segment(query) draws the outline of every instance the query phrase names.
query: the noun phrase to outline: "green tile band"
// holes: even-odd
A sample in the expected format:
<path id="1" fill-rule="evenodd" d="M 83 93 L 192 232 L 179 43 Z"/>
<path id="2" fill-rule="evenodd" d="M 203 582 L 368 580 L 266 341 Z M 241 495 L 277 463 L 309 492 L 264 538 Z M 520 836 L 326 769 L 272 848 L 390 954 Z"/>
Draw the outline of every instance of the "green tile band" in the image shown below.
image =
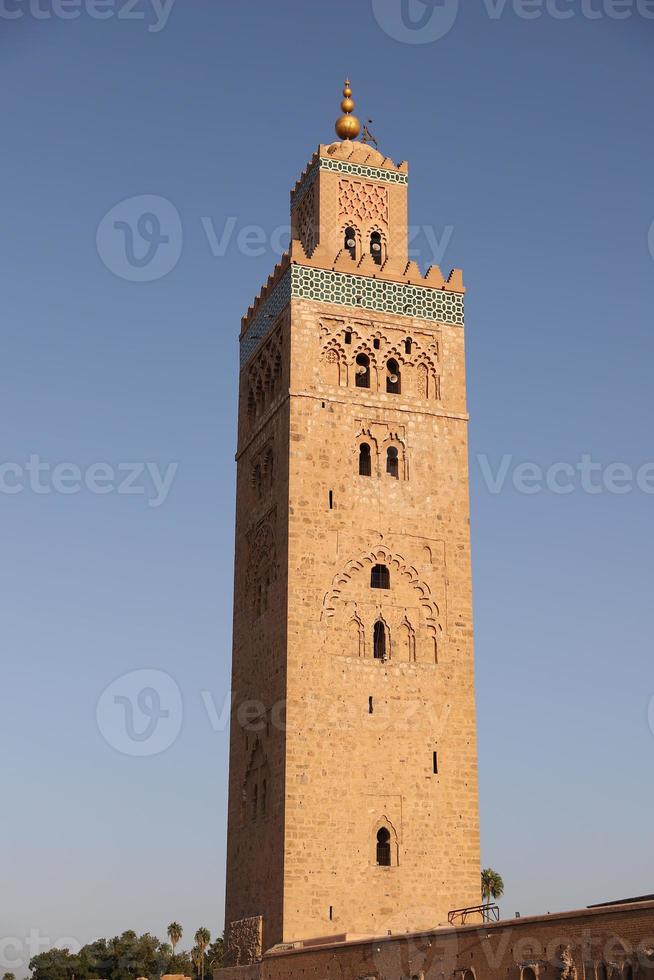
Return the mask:
<path id="1" fill-rule="evenodd" d="M 240 363 L 242 367 L 248 362 L 274 325 L 279 315 L 293 298 L 309 300 L 410 317 L 464 326 L 464 295 L 443 290 L 325 270 L 294 264 L 289 268 L 263 305 L 259 309 L 241 339 Z"/>

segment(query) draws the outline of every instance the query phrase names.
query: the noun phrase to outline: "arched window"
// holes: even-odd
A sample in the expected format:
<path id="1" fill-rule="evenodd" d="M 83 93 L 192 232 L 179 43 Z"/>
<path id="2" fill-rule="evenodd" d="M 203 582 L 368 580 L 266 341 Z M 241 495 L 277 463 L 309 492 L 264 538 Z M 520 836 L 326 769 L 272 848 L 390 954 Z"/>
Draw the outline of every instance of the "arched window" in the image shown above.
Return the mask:
<path id="1" fill-rule="evenodd" d="M 523 968 L 521 972 L 521 980 L 537 980 L 536 973 L 533 967 L 527 967 Z"/>
<path id="2" fill-rule="evenodd" d="M 409 356 L 412 352 L 412 339 L 408 337 L 405 341 L 405 353 Z"/>
<path id="3" fill-rule="evenodd" d="M 397 361 L 391 358 L 387 363 L 387 376 L 386 389 L 387 393 L 394 393 L 399 394 L 401 391 L 401 375 L 399 365 Z"/>
<path id="4" fill-rule="evenodd" d="M 349 253 L 352 259 L 356 259 L 356 236 L 354 228 L 350 227 L 346 227 L 344 235 L 344 247 Z"/>
<path id="5" fill-rule="evenodd" d="M 387 828 L 381 827 L 377 833 L 376 857 L 378 866 L 387 867 L 391 867 L 391 835 Z"/>
<path id="6" fill-rule="evenodd" d="M 359 450 L 359 476 L 370 477 L 371 475 L 371 455 L 370 446 L 366 443 L 361 443 Z"/>
<path id="7" fill-rule="evenodd" d="M 606 965 L 604 962 L 599 962 L 597 970 L 597 976 L 598 980 L 607 980 L 608 976 L 608 973 Z M 530 978 L 524 978 L 524 980 L 530 980 Z"/>
<path id="8" fill-rule="evenodd" d="M 633 968 L 630 962 L 625 962 L 623 966 L 622 976 L 623 974 L 623 980 L 633 980 Z"/>
<path id="9" fill-rule="evenodd" d="M 370 388 L 370 362 L 368 356 L 364 354 L 359 354 L 356 358 L 356 387 L 363 388 Z"/>
<path id="10" fill-rule="evenodd" d="M 374 624 L 373 645 L 374 658 L 382 661 L 386 660 L 386 632 L 384 624 L 380 619 Z"/>
<path id="11" fill-rule="evenodd" d="M 381 265 L 382 263 L 382 240 L 380 232 L 374 231 L 370 237 L 370 249 L 372 257 L 376 264 Z"/>
<path id="12" fill-rule="evenodd" d="M 371 588 L 376 589 L 390 589 L 390 573 L 388 567 L 381 564 L 376 564 L 371 571 Z"/>
<path id="13" fill-rule="evenodd" d="M 387 451 L 387 462 L 386 469 L 388 474 L 395 479 L 399 479 L 399 471 L 398 450 L 394 447 L 389 447 Z"/>

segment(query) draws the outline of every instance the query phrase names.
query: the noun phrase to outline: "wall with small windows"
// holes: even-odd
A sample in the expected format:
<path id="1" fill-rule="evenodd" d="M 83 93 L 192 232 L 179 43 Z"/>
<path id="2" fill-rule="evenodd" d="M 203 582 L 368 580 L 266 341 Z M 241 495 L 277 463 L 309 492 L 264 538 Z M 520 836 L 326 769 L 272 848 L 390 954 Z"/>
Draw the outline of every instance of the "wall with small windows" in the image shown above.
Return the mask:
<path id="1" fill-rule="evenodd" d="M 375 882 L 382 877 L 386 908 L 411 909 L 408 921 L 421 927 L 446 919 L 447 910 L 479 901 L 479 868 L 468 536 L 466 417 L 462 332 L 454 327 L 389 316 L 334 315 L 334 307 L 294 300 L 290 377 L 291 390 L 289 496 L 288 712 L 291 731 L 299 733 L 287 744 L 286 865 L 291 885 L 284 918 L 288 936 L 336 934 L 342 927 L 372 934 L 385 926 Z M 391 865 L 376 863 L 377 846 L 391 844 Z M 390 841 L 376 841 L 383 824 L 392 834 Z M 338 848 L 325 847 L 327 839 L 338 839 Z M 344 802 L 334 808 L 334 793 Z"/>
<path id="2" fill-rule="evenodd" d="M 311 948 L 298 943 L 296 947 L 264 955 L 263 960 L 249 971 L 240 969 L 220 971 L 215 977 L 221 980 L 322 980 L 326 977 L 349 977 L 364 980 L 490 980 L 586 980 L 595 980 L 605 971 L 610 980 L 654 980 L 654 902 L 647 901 L 635 906 L 624 905 L 516 919 L 511 918 L 479 928 L 479 923 L 463 928 L 431 928 L 420 933 L 404 932 L 393 918 L 388 921 L 389 929 L 373 939 L 342 941 Z M 392 875 L 392 868 L 379 866 L 380 882 Z M 340 912 L 338 904 L 331 904 L 332 916 L 337 920 Z"/>

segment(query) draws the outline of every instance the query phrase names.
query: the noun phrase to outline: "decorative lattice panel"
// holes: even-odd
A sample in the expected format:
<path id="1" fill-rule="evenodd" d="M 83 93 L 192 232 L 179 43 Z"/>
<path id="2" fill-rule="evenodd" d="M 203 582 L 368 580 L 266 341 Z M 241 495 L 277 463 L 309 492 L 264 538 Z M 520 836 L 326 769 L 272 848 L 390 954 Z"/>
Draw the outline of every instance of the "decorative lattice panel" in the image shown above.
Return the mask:
<path id="1" fill-rule="evenodd" d="M 340 216 L 358 220 L 359 222 L 376 223 L 388 226 L 388 191 L 386 187 L 374 183 L 341 179 L 339 183 L 339 206 Z M 309 196 L 304 200 L 310 200 Z"/>
<path id="2" fill-rule="evenodd" d="M 300 185 L 291 192 L 291 208 L 297 207 L 302 199 L 314 182 L 320 169 L 340 173 L 352 177 L 378 181 L 388 184 L 408 185 L 408 175 L 404 173 L 337 160 L 327 157 L 320 157 L 318 161 L 310 168 Z"/>

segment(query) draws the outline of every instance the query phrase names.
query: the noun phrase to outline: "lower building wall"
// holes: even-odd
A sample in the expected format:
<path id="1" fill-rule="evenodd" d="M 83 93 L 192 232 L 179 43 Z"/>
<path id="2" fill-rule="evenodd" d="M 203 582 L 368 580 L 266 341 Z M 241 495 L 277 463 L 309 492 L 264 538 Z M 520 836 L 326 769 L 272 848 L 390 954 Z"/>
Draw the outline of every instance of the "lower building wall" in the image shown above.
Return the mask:
<path id="1" fill-rule="evenodd" d="M 390 980 L 654 980 L 654 902 L 640 903 L 511 920 L 496 923 L 435 930 L 425 933 L 324 943 L 318 940 L 289 948 L 272 948 L 256 965 L 215 971 L 214 980 Z"/>

